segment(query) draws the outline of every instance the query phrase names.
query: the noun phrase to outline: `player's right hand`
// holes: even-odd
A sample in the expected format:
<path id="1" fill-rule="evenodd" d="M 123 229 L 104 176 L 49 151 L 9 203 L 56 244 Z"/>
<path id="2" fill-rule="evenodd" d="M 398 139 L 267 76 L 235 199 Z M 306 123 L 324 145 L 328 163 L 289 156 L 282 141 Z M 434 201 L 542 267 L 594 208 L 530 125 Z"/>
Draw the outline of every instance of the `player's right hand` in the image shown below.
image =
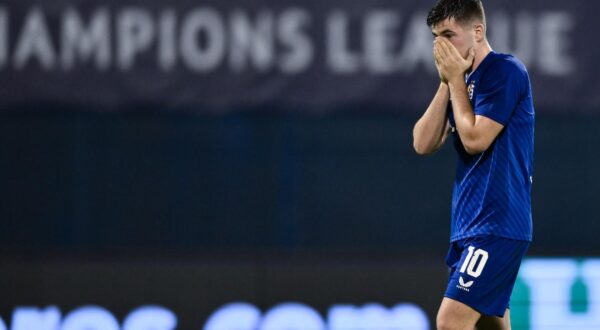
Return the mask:
<path id="1" fill-rule="evenodd" d="M 436 68 L 437 69 L 440 80 L 442 83 L 447 85 L 448 82 L 446 78 L 442 73 L 441 69 L 440 68 L 440 64 L 437 58 L 436 54 L 435 41 L 434 43 L 433 52 L 433 56 Z"/>

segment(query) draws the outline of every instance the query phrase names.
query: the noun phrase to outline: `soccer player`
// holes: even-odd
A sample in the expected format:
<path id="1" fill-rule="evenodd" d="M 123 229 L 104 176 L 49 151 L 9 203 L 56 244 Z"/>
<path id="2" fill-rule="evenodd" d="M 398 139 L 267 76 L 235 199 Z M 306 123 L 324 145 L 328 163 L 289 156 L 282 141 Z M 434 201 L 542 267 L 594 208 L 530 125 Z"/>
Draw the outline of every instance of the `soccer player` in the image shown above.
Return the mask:
<path id="1" fill-rule="evenodd" d="M 437 317 L 437 329 L 510 329 L 509 301 L 522 259 L 532 238 L 531 198 L 534 128 L 535 117 L 528 74 L 523 64 L 513 56 L 494 52 L 486 39 L 486 18 L 481 0 L 439 0 L 426 18 L 434 36 L 433 54 L 441 82 L 432 102 L 413 128 L 414 149 L 421 155 L 431 154 L 439 149 L 450 135 L 458 155 L 456 177 L 453 191 L 450 248 L 445 261 L 451 269 L 448 284 Z"/>

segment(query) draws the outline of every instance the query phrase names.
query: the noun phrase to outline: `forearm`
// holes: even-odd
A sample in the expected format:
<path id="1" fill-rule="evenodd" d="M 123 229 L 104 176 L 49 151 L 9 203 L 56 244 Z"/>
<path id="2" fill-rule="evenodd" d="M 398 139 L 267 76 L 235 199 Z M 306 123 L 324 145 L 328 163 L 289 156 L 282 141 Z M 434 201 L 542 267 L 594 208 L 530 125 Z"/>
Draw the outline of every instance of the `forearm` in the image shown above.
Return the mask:
<path id="1" fill-rule="evenodd" d="M 465 149 L 470 153 L 476 153 L 480 151 L 478 147 L 480 136 L 476 123 L 476 117 L 474 113 L 473 108 L 468 97 L 467 86 L 463 79 L 456 79 L 448 83 L 452 102 L 453 112 L 456 128 Z"/>
<path id="2" fill-rule="evenodd" d="M 471 104 L 468 98 L 467 88 L 465 82 L 462 80 L 458 81 L 449 82 L 450 95 L 452 96 L 452 107 L 457 130 L 462 139 L 462 134 L 468 135 L 473 133 L 473 129 L 475 126 L 475 115 Z"/>
<path id="3" fill-rule="evenodd" d="M 450 94 L 448 86 L 444 83 L 441 83 L 436 94 L 433 99 L 430 105 L 423 115 L 415 125 L 413 131 L 414 147 L 417 153 L 422 154 L 428 154 L 437 150 L 443 141 L 446 132 L 447 112 L 446 114 Z"/>

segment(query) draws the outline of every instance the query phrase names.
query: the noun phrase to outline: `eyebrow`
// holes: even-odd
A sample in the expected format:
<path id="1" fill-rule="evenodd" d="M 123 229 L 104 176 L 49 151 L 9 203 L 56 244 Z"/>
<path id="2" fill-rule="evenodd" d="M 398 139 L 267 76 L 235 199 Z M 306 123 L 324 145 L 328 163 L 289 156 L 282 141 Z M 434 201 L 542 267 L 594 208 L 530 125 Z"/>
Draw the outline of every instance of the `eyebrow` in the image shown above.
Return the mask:
<path id="1" fill-rule="evenodd" d="M 455 34 L 455 32 L 449 29 L 446 29 L 444 30 L 438 34 L 436 34 L 436 33 L 432 31 L 432 35 L 435 37 L 440 36 L 438 35 L 451 34 Z"/>

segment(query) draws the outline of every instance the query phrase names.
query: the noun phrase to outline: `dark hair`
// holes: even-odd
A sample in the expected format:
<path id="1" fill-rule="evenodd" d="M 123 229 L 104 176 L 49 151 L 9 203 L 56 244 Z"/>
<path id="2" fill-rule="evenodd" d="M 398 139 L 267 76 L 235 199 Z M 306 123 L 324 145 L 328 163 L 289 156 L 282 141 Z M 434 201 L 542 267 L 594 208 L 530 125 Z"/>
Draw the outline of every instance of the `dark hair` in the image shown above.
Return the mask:
<path id="1" fill-rule="evenodd" d="M 463 23 L 473 19 L 478 19 L 482 21 L 485 26 L 486 22 L 482 1 L 480 0 L 439 0 L 429 13 L 427 19 L 427 24 L 430 28 L 446 19 L 451 18 L 455 19 L 458 23 Z"/>

